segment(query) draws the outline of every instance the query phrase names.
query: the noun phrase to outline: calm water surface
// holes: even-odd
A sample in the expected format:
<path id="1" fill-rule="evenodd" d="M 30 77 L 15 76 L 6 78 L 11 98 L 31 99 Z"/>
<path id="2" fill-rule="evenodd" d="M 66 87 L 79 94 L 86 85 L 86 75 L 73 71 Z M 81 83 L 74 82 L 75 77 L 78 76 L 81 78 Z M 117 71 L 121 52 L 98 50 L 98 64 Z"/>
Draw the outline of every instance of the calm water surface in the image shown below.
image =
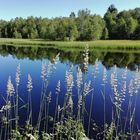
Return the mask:
<path id="1" fill-rule="evenodd" d="M 20 64 L 21 68 L 21 79 L 19 89 L 19 93 L 21 98 L 27 103 L 27 77 L 29 73 L 32 77 L 33 85 L 32 97 L 33 107 L 33 123 L 36 124 L 39 109 L 41 88 L 42 81 L 41 76 L 41 66 L 43 62 L 47 64 L 56 56 L 59 51 L 60 53 L 60 57 L 58 62 L 56 66 L 56 70 L 53 72 L 52 76 L 49 81 L 49 85 L 46 93 L 52 92 L 52 97 L 49 114 L 50 116 L 54 116 L 55 104 L 55 97 L 56 99 L 55 91 L 58 80 L 62 81 L 61 82 L 61 92 L 59 96 L 59 103 L 61 107 L 63 104 L 64 96 L 66 92 L 65 75 L 68 70 L 73 66 L 74 83 L 73 92 L 74 112 L 76 112 L 77 97 L 76 82 L 76 71 L 79 65 L 82 69 L 83 58 L 82 51 L 60 51 L 56 49 L 40 49 L 42 48 L 35 49 L 30 47 L 26 48 L 21 48 L 1 46 L 0 53 L 0 93 L 4 95 L 6 94 L 6 87 L 8 78 L 10 75 L 15 86 L 15 76 L 17 65 Z M 103 100 L 102 91 L 104 90 L 103 83 L 103 69 L 106 68 L 107 72 L 107 83 L 105 87 L 106 101 L 106 121 L 109 123 L 111 120 L 112 115 L 111 114 L 112 105 L 111 101 L 112 89 L 110 84 L 111 82 L 111 74 L 114 70 L 116 65 L 116 69 L 118 81 L 118 91 L 121 92 L 122 84 L 122 78 L 121 78 L 126 66 L 128 69 L 127 73 L 126 86 L 126 95 L 125 100 L 123 104 L 123 109 L 122 114 L 126 113 L 128 100 L 129 95 L 128 90 L 129 83 L 132 78 L 133 80 L 135 76 L 139 77 L 140 73 L 138 70 L 136 73 L 136 69 L 139 70 L 140 66 L 140 53 L 132 53 L 128 52 L 128 53 L 102 51 L 91 51 L 89 55 L 89 68 L 88 72 L 86 76 L 86 81 L 91 80 L 91 89 L 95 88 L 94 89 L 93 108 L 92 114 L 92 118 L 98 125 L 103 126 Z M 135 116 L 134 115 L 135 123 L 135 128 L 140 126 L 140 108 L 139 110 L 140 102 L 140 90 L 138 90 L 136 109 Z M 85 113 L 86 118 L 85 121 L 85 129 L 87 130 L 88 115 L 89 111 L 92 92 L 86 96 L 86 108 L 87 114 Z M 26 117 L 26 110 L 22 109 L 20 111 L 20 124 L 23 125 L 25 124 Z M 95 69 L 95 62 L 98 69 L 95 79 L 93 74 Z M 4 102 L 0 97 L 0 108 Z M 125 120 L 125 115 L 123 119 Z"/>

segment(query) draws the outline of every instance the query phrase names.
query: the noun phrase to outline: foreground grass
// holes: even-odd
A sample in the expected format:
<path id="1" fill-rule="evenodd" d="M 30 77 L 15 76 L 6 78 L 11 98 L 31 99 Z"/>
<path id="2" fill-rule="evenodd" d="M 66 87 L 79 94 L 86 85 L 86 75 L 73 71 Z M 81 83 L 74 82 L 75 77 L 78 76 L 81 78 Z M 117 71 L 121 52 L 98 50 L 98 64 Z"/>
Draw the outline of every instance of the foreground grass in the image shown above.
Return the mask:
<path id="1" fill-rule="evenodd" d="M 50 80 L 50 78 L 55 78 L 53 74 L 57 68 L 57 64 L 59 61 L 59 53 L 47 64 L 44 62 L 41 67 L 41 73 L 42 83 L 40 95 L 40 100 L 39 107 L 39 111 L 37 111 L 32 101 L 32 91 L 34 87 L 31 75 L 28 74 L 26 99 L 20 97 L 20 92 L 19 88 L 22 80 L 20 78 L 21 72 L 20 67 L 20 63 L 17 67 L 14 83 L 10 75 L 8 79 L 6 94 L 0 94 L 4 102 L 4 103 L 0 110 L 1 119 L 0 126 L 0 140 L 59 140 L 91 140 L 87 137 L 92 137 L 96 139 L 111 140 L 120 140 L 135 139 L 139 138 L 139 127 L 135 119 L 136 112 L 139 92 L 140 86 L 140 74 L 137 69 L 135 73 L 130 80 L 127 87 L 128 71 L 127 67 L 120 73 L 115 65 L 113 68 L 111 74 L 108 75 L 107 69 L 105 67 L 102 72 L 99 69 L 99 62 L 97 58 L 92 71 L 92 73 L 89 73 L 89 50 L 88 46 L 86 46 L 83 54 L 80 55 L 84 56 L 83 61 L 83 70 L 79 65 L 76 69 L 76 75 L 75 75 L 73 66 L 70 66 L 68 70 L 65 71 L 65 86 L 59 78 L 54 92 L 48 92 Z M 94 94 L 99 94 L 102 98 L 100 107 L 102 110 L 99 109 L 98 111 L 102 111 L 101 120 L 103 120 L 102 124 L 96 124 L 96 118 L 93 121 L 93 114 L 96 117 L 96 112 L 94 112 L 95 107 L 97 108 L 94 103 Z M 98 77 L 102 75 L 101 89 L 96 91 L 94 86 Z M 64 99 L 60 98 L 62 91 L 62 85 L 67 89 L 64 93 Z M 51 113 L 50 109 L 52 103 L 56 105 L 53 108 L 54 115 L 50 117 Z M 34 113 L 39 113 L 37 118 L 33 124 Z M 21 118 L 20 111 L 25 112 L 25 119 Z M 106 94 L 107 92 L 108 84 L 112 91 L 110 94 Z M 85 101 L 89 101 L 90 110 L 87 110 L 88 107 Z M 108 122 L 106 116 L 109 116 L 110 120 Z M 110 102 L 110 107 L 106 104 Z M 91 80 L 87 79 L 90 75 Z M 77 88 L 74 92 L 73 87 Z M 24 122 L 20 125 L 20 121 Z M 87 132 L 85 131 L 87 124 Z M 52 93 L 56 97 L 52 96 Z M 106 111 L 110 109 L 110 112 Z M 107 96 L 110 95 L 110 98 Z M 137 127 L 137 130 L 134 128 Z M 128 100 L 128 102 L 124 102 Z M 35 112 L 32 110 L 36 110 Z"/>
<path id="2" fill-rule="evenodd" d="M 49 41 L 38 39 L 15 39 L 1 38 L 0 41 L 0 45 L 10 45 L 23 46 L 32 45 L 36 46 L 51 47 L 60 47 L 64 49 L 67 48 L 83 48 L 87 43 L 91 48 L 98 49 L 133 49 L 140 50 L 140 41 L 128 40 L 105 40 L 89 41 L 72 41 L 74 42 L 66 41 Z"/>

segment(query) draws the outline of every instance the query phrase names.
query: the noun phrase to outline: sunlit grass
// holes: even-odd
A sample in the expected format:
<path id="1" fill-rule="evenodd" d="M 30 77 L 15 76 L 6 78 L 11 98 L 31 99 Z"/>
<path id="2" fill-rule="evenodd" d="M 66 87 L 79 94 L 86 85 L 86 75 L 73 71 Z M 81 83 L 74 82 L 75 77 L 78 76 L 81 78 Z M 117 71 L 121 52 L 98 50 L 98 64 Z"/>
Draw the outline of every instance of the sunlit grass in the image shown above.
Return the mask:
<path id="1" fill-rule="evenodd" d="M 140 41 L 138 40 L 105 40 L 89 41 L 48 41 L 40 39 L 15 39 L 1 38 L 0 40 L 0 44 L 3 45 L 16 45 L 21 46 L 32 45 L 37 46 L 37 45 L 45 47 L 51 47 L 72 48 L 76 49 L 79 48 L 85 48 L 83 47 L 87 44 L 91 47 L 89 48 L 108 49 L 140 49 Z"/>

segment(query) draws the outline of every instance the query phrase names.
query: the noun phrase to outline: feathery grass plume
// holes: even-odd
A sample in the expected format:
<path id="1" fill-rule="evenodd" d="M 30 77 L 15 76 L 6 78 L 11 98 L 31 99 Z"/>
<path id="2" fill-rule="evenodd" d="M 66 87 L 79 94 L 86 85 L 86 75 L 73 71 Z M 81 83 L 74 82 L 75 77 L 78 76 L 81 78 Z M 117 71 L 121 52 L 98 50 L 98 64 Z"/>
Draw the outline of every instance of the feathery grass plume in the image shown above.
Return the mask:
<path id="1" fill-rule="evenodd" d="M 81 107 L 82 97 L 80 94 L 81 84 L 82 86 L 83 82 L 82 71 L 81 70 L 78 66 L 77 70 L 77 74 L 76 72 L 77 76 L 77 80 L 76 81 L 78 93 L 78 100 L 77 109 L 78 107 L 77 114 L 77 121 L 80 121 L 80 111 Z M 77 138 L 76 137 L 76 139 L 77 139 Z"/>
<path id="2" fill-rule="evenodd" d="M 19 105 L 19 100 L 18 89 L 20 81 L 20 74 L 21 76 L 20 69 L 20 64 L 18 64 L 16 72 L 16 76 L 15 80 L 16 84 L 16 97 L 15 110 L 15 118 L 16 118 L 15 122 L 16 132 L 18 129 L 18 119 L 19 121 L 18 110 L 19 106 L 18 103 Z"/>
<path id="3" fill-rule="evenodd" d="M 41 73 L 41 77 L 43 81 L 42 84 L 41 94 L 40 103 L 40 108 L 38 117 L 38 121 L 37 125 L 38 131 L 39 131 L 41 123 L 43 113 L 45 110 L 45 114 L 47 113 L 46 110 L 46 104 L 45 106 L 46 102 L 45 97 L 46 97 L 46 93 L 48 85 L 49 80 L 48 80 L 51 76 L 53 72 L 54 69 L 56 69 L 56 65 L 59 60 L 59 54 L 60 56 L 59 52 L 54 59 L 53 59 L 51 63 L 49 60 L 49 63 L 47 67 L 47 70 L 46 68 L 46 64 L 42 64 Z"/>
<path id="4" fill-rule="evenodd" d="M 90 93 L 91 89 L 90 91 L 91 83 L 91 81 L 89 81 L 85 83 L 84 86 L 84 96 L 85 96 Z"/>
<path id="5" fill-rule="evenodd" d="M 32 103 L 31 96 L 31 92 L 33 88 L 31 75 L 29 73 L 28 76 L 27 86 L 28 96 L 28 102 L 27 115 L 27 126 L 29 130 L 32 126 Z"/>
<path id="6" fill-rule="evenodd" d="M 137 94 L 138 92 L 139 87 L 140 89 L 140 72 L 139 72 L 137 67 L 134 77 L 134 89 L 135 87 L 134 93 Z"/>
<path id="7" fill-rule="evenodd" d="M 7 95 L 9 96 L 13 96 L 13 95 L 15 92 L 15 90 L 11 80 L 11 76 L 9 76 L 7 84 Z"/>
<path id="8" fill-rule="evenodd" d="M 91 85 L 91 81 L 89 81 L 84 84 L 84 89 L 82 99 L 82 113 L 81 118 L 84 123 L 84 119 L 85 107 L 85 97 L 89 94 L 91 90 L 90 91 Z M 92 112 L 90 109 L 90 113 L 89 118 L 90 116 L 89 120 L 90 122 L 91 118 L 91 112 Z M 90 125 L 88 123 L 88 136 L 89 134 L 89 129 Z M 93 99 L 93 96 L 92 97 Z M 92 103 L 91 102 L 91 104 L 92 104 Z"/>
<path id="9" fill-rule="evenodd" d="M 134 94 L 135 92 L 134 101 L 134 105 L 131 113 L 130 122 L 130 132 L 131 134 L 134 132 L 135 118 L 136 113 L 135 115 L 136 109 L 138 96 L 138 92 L 140 88 L 140 73 L 138 67 L 135 72 L 134 79 Z"/>
<path id="10" fill-rule="evenodd" d="M 116 131 L 117 133 L 120 127 L 122 130 L 123 126 L 123 125 L 121 117 L 122 105 L 125 100 L 127 87 L 127 82 L 126 84 L 127 76 L 127 66 L 123 71 L 122 76 L 121 74 L 122 82 L 121 84 L 122 86 L 120 91 L 117 92 L 119 92 L 119 96 L 115 97 L 116 98 L 114 99 L 119 98 L 119 100 L 120 101 L 116 100 L 117 103 L 117 101 L 120 102 L 120 108 L 117 112 L 117 117 L 118 115 L 117 119 L 118 117 L 117 122 Z"/>
<path id="11" fill-rule="evenodd" d="M 16 80 L 16 85 L 18 88 L 20 81 L 20 74 L 21 76 L 20 69 L 20 64 L 18 64 L 16 73 L 16 77 L 15 82 Z"/>
<path id="12" fill-rule="evenodd" d="M 47 78 L 49 78 L 52 73 L 55 68 L 56 70 L 56 64 L 58 63 L 59 59 L 59 57 L 60 53 L 58 53 L 55 58 L 54 57 L 51 63 L 50 60 L 48 65 L 47 72 Z"/>
<path id="13" fill-rule="evenodd" d="M 111 81 L 110 85 L 111 83 L 112 93 L 111 95 L 112 105 L 113 103 L 112 108 L 112 121 L 115 125 L 116 113 L 120 108 L 120 103 L 116 102 L 119 101 L 118 94 L 118 89 L 117 91 L 118 85 L 117 72 L 116 65 L 115 65 L 112 73 L 111 74 L 111 80 L 109 81 Z"/>
<path id="14" fill-rule="evenodd" d="M 68 71 L 66 71 L 65 79 L 66 81 L 66 86 L 67 90 L 64 98 L 63 109 L 61 115 L 61 120 L 60 118 L 61 126 L 64 120 L 64 118 L 68 111 L 67 108 L 68 102 L 71 95 L 72 97 L 72 89 L 74 84 L 73 79 L 73 73 L 72 72 L 73 68 L 73 64 Z M 61 136 L 60 137 L 61 139 Z"/>
<path id="15" fill-rule="evenodd" d="M 2 113 L 10 109 L 11 107 L 11 102 L 9 100 L 5 106 L 4 104 L 0 110 L 0 113 Z"/>
<path id="16" fill-rule="evenodd" d="M 40 103 L 40 107 L 38 117 L 38 119 L 37 128 L 39 132 L 42 117 L 44 109 L 45 96 L 47 96 L 45 94 L 47 86 L 48 86 L 47 73 L 46 63 L 42 63 L 41 68 L 41 73 L 42 85 L 41 90 Z"/>
<path id="17" fill-rule="evenodd" d="M 28 78 L 27 87 L 27 91 L 30 92 L 31 92 L 33 88 L 31 75 L 29 74 L 28 73 Z"/>
<path id="18" fill-rule="evenodd" d="M 81 118 L 80 112 L 82 105 L 82 95 L 80 93 L 78 101 L 78 111 L 77 120 L 80 121 L 80 116 Z"/>
<path id="19" fill-rule="evenodd" d="M 103 108 L 104 112 L 104 133 L 103 131 L 104 135 L 104 139 L 105 139 L 106 127 L 106 91 L 105 90 L 107 82 L 107 71 L 105 67 L 104 66 L 103 73 L 103 80 L 102 78 L 103 84 L 102 83 L 103 87 L 103 93 L 102 91 L 103 101 L 104 102 L 103 106 L 104 110 Z"/>
<path id="20" fill-rule="evenodd" d="M 117 71 L 116 66 L 115 64 L 113 72 L 111 74 L 111 85 L 113 92 L 114 90 L 114 86 L 116 90 L 117 87 L 118 85 L 117 75 Z"/>
<path id="21" fill-rule="evenodd" d="M 132 98 L 134 94 L 134 79 L 131 79 L 128 86 L 129 100 L 128 106 L 127 110 L 126 117 L 124 125 L 124 134 L 126 131 L 126 129 L 127 121 L 130 117 L 131 119 L 132 113 L 132 106 L 133 102 Z M 131 123 L 130 126 L 131 128 Z"/>
<path id="22" fill-rule="evenodd" d="M 41 68 L 41 77 L 44 82 L 45 80 L 47 75 L 46 64 L 47 63 L 42 63 Z"/>
<path id="23" fill-rule="evenodd" d="M 117 97 L 121 99 L 119 99 L 120 101 L 120 109 L 123 102 L 125 99 L 126 95 L 127 85 L 126 86 L 127 82 L 126 84 L 127 74 L 127 66 L 123 72 L 121 78 L 122 76 L 122 87 L 120 93 L 119 92 L 119 97 Z"/>
<path id="24" fill-rule="evenodd" d="M 60 86 L 61 88 L 61 84 L 60 79 L 57 84 L 56 90 L 56 94 L 59 94 L 61 90 Z"/>
<path id="25" fill-rule="evenodd" d="M 91 85 L 91 81 L 87 81 L 89 82 L 85 82 L 84 86 L 84 90 L 82 96 L 82 104 L 81 111 L 82 109 L 81 116 L 81 120 L 84 122 L 85 106 L 85 98 L 87 95 L 88 94 L 89 94 L 91 90 L 90 89 Z"/>
<path id="26" fill-rule="evenodd" d="M 84 58 L 84 62 L 83 63 L 85 72 L 89 71 L 88 70 L 89 58 L 89 46 L 87 45 L 86 44 L 83 56 Z"/>
<path id="27" fill-rule="evenodd" d="M 92 74 L 94 78 L 93 78 L 95 81 L 95 77 L 96 79 L 98 72 L 99 74 L 99 64 L 98 57 L 95 61 L 95 63 L 93 67 L 93 71 Z"/>
<path id="28" fill-rule="evenodd" d="M 132 96 L 133 96 L 134 90 L 134 86 L 132 78 L 129 83 L 128 90 L 129 95 Z"/>
<path id="29" fill-rule="evenodd" d="M 5 138 L 9 139 L 9 137 L 11 130 L 12 126 L 12 122 L 10 121 L 12 117 L 12 113 L 11 110 L 12 106 L 8 111 L 7 109 L 5 114 L 6 114 L 5 118 L 6 116 L 7 120 L 8 123 L 6 124 L 4 138 L 7 139 Z M 7 83 L 7 92 L 6 90 L 7 94 L 6 105 L 9 101 L 12 105 L 12 98 L 15 92 L 15 90 L 11 80 L 11 76 L 9 76 Z"/>
<path id="30" fill-rule="evenodd" d="M 57 116 L 57 112 L 59 111 L 58 108 L 58 97 L 61 90 L 60 87 L 61 86 L 60 79 L 57 84 L 56 91 L 56 99 L 55 112 L 54 119 L 53 128 L 53 132 L 54 134 L 54 130 Z M 60 107 L 60 106 L 59 105 L 59 107 Z"/>
<path id="31" fill-rule="evenodd" d="M 118 89 L 118 85 L 117 72 L 116 67 L 115 65 L 113 73 L 111 75 L 111 85 L 113 92 L 114 98 L 113 103 L 117 109 L 121 110 L 121 104 L 123 100 L 122 96 L 119 92 Z"/>
<path id="32" fill-rule="evenodd" d="M 72 89 L 74 84 L 73 80 L 73 76 L 71 71 L 66 71 L 66 79 L 67 87 L 67 91 L 68 93 L 72 93 Z"/>
<path id="33" fill-rule="evenodd" d="M 70 95 L 68 99 L 67 105 L 68 111 L 69 116 L 68 117 L 72 116 L 73 112 L 73 102 L 72 95 Z"/>
<path id="34" fill-rule="evenodd" d="M 124 71 L 122 75 L 122 86 L 121 91 L 118 90 L 118 86 L 117 71 L 116 67 L 115 65 L 113 73 L 111 75 L 111 84 L 113 92 L 113 97 L 112 101 L 114 105 L 114 108 L 112 109 L 113 113 L 112 116 L 113 114 L 113 121 L 117 120 L 116 121 L 116 136 L 118 135 L 119 127 L 122 127 L 121 118 L 122 104 L 125 99 L 126 93 L 126 85 L 127 71 L 127 67 Z"/>
<path id="35" fill-rule="evenodd" d="M 114 92 L 114 99 L 113 103 L 118 110 L 123 110 L 121 108 L 121 104 L 124 99 L 120 93 L 119 93 L 118 89 L 114 86 L 114 90 L 113 88 Z"/>
<path id="36" fill-rule="evenodd" d="M 83 82 L 82 81 L 82 72 L 80 68 L 78 66 L 77 71 L 77 78 L 76 83 L 77 81 L 77 87 L 79 91 Z"/>
<path id="37" fill-rule="evenodd" d="M 54 59 L 53 57 L 53 63 L 56 65 L 59 60 L 60 53 L 58 53 Z"/>
<path id="38" fill-rule="evenodd" d="M 127 75 L 127 71 L 128 71 L 127 67 L 126 67 L 123 72 L 122 75 L 122 86 L 121 93 L 122 91 L 122 95 L 125 99 L 127 87 L 126 85 Z"/>
<path id="39" fill-rule="evenodd" d="M 103 81 L 104 86 L 107 82 L 107 71 L 105 67 L 104 66 L 103 73 L 103 80 L 102 78 Z"/>

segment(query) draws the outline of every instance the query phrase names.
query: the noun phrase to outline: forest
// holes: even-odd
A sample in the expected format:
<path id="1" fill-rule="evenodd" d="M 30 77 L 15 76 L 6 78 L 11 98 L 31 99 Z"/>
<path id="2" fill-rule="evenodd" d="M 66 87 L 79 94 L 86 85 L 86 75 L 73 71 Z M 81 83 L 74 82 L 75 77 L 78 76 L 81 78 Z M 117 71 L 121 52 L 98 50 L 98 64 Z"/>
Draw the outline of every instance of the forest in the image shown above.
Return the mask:
<path id="1" fill-rule="evenodd" d="M 69 16 L 70 17 L 62 17 L 50 18 L 35 17 L 31 16 L 25 19 L 21 17 L 18 17 L 9 21 L 6 21 L 1 19 L 0 22 L 0 38 L 13 38 L 34 39 L 44 39 L 52 41 L 83 41 L 100 40 L 104 40 L 108 39 L 113 40 L 127 40 L 125 39 L 135 40 L 140 39 L 140 8 L 136 8 L 132 10 L 124 10 L 119 12 L 115 6 L 111 4 L 102 18 L 101 16 L 96 14 L 92 14 L 90 10 L 86 9 L 79 10 L 77 13 L 71 12 Z"/>

